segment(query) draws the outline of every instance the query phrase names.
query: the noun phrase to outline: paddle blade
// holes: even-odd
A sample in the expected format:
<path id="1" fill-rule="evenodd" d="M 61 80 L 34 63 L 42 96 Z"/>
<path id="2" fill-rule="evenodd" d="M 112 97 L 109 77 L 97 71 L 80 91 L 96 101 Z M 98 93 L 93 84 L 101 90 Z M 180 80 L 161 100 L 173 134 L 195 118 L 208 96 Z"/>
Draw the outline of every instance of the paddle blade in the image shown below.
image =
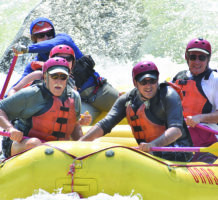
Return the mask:
<path id="1" fill-rule="evenodd" d="M 200 152 L 208 152 L 216 156 L 218 156 L 218 142 L 215 143 L 208 147 L 200 147 Z"/>

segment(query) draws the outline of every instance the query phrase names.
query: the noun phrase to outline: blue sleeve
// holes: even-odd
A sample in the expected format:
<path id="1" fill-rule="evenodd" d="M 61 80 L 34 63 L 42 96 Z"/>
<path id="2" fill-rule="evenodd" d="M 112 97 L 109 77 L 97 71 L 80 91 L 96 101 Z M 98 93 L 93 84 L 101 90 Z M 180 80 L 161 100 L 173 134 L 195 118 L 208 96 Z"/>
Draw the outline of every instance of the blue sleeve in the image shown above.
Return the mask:
<path id="1" fill-rule="evenodd" d="M 29 53 L 46 53 L 50 52 L 51 49 L 55 46 L 62 44 L 69 45 L 74 50 L 76 58 L 77 59 L 81 58 L 83 55 L 82 53 L 76 45 L 70 36 L 66 34 L 62 33 L 63 34 L 57 34 L 55 38 L 48 40 L 33 44 L 29 46 Z"/>

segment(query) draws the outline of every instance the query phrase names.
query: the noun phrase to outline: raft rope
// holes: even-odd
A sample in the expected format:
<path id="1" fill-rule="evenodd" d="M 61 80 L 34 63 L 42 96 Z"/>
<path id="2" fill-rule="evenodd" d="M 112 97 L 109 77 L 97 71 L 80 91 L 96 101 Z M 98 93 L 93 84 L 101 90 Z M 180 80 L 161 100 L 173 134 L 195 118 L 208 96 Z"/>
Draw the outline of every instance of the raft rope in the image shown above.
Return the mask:
<path id="1" fill-rule="evenodd" d="M 100 152 L 105 151 L 109 149 L 116 148 L 123 148 L 131 150 L 143 155 L 160 163 L 167 166 L 168 167 L 201 167 L 205 166 L 210 167 L 218 166 L 218 164 L 200 164 L 196 165 L 192 164 L 191 165 L 183 164 L 169 164 L 165 162 L 160 160 L 157 158 L 151 156 L 147 153 L 140 151 L 131 147 L 116 145 L 118 146 L 113 146 L 107 147 L 83 156 L 79 157 L 77 157 L 62 149 L 58 147 L 48 144 L 41 144 L 44 145 L 49 146 L 54 148 L 65 153 L 74 159 L 74 163 L 77 160 L 82 160 Z"/>

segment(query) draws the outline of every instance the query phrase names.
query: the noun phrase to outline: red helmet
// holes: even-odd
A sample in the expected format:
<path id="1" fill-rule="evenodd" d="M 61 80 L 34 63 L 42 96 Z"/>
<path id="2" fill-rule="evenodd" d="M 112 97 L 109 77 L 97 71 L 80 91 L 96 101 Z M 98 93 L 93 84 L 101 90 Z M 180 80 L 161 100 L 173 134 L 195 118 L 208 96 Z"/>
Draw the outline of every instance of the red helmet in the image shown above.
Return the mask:
<path id="1" fill-rule="evenodd" d="M 47 22 L 43 21 L 40 21 L 34 25 L 31 32 L 33 33 L 31 34 L 34 34 L 46 32 L 53 29 L 52 25 Z"/>
<path id="2" fill-rule="evenodd" d="M 159 71 L 155 64 L 153 62 L 149 61 L 144 61 L 137 63 L 133 68 L 132 73 L 133 81 L 135 80 L 136 76 L 142 73 L 144 74 L 144 73 L 149 71 L 153 71 L 157 73 L 157 78 L 159 75 Z"/>
<path id="3" fill-rule="evenodd" d="M 202 38 L 195 38 L 191 40 L 188 44 L 186 48 L 185 57 L 187 60 L 187 56 L 188 52 L 193 51 L 199 51 L 209 55 L 210 57 L 212 50 L 211 52 L 211 47 L 210 43 L 206 40 Z"/>
<path id="4" fill-rule="evenodd" d="M 66 59 L 59 57 L 53 57 L 55 58 L 50 58 L 44 63 L 43 68 L 43 73 L 47 72 L 48 70 L 49 69 L 53 67 L 55 68 L 53 69 L 58 68 L 60 69 L 60 72 L 62 72 L 66 74 L 69 74 L 70 72 L 69 64 L 68 63 Z M 57 69 L 56 71 L 58 72 Z M 67 69 L 64 69 L 65 68 Z"/>
<path id="5" fill-rule="evenodd" d="M 51 57 L 49 58 L 53 57 L 57 55 L 55 54 L 64 53 L 74 56 L 73 57 L 75 61 L 75 55 L 74 51 L 70 46 L 66 45 L 58 45 L 56 46 L 51 49 L 49 57 Z"/>

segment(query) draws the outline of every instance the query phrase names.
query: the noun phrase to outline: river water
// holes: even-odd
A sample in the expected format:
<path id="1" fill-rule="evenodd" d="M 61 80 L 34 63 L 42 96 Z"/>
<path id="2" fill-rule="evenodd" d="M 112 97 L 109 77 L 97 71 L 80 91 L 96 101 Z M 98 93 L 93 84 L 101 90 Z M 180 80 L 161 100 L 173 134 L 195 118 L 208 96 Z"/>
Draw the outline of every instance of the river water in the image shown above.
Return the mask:
<path id="1" fill-rule="evenodd" d="M 120 8 L 126 0 L 119 0 L 115 1 L 109 0 L 94 0 L 90 2 L 90 12 L 94 13 L 98 11 L 93 10 L 93 4 L 100 2 L 108 7 L 108 15 L 113 15 L 113 11 L 110 11 L 112 3 L 117 2 L 117 6 L 113 8 L 116 13 L 120 13 L 117 18 L 113 16 L 113 21 L 108 21 L 111 27 L 111 34 L 104 35 L 104 39 L 108 41 L 108 46 L 104 50 L 98 46 L 101 38 L 97 33 L 101 33 L 102 29 L 106 29 L 105 24 L 98 24 L 94 28 L 96 40 L 94 42 L 91 31 L 86 34 L 87 38 L 93 46 L 81 46 L 81 48 L 91 52 L 96 62 L 96 70 L 103 76 L 107 77 L 108 81 L 114 86 L 119 88 L 121 83 L 132 87 L 131 70 L 133 65 L 137 62 L 143 60 L 151 60 L 155 62 L 160 71 L 160 82 L 175 75 L 178 71 L 187 69 L 187 65 L 184 58 L 184 53 L 187 42 L 194 37 L 203 37 L 211 42 L 213 52 L 210 64 L 211 68 L 218 69 L 218 1 L 212 0 L 155 0 L 128 0 L 130 8 L 125 8 L 125 12 Z M 41 1 L 38 0 L 0 0 L 0 56 L 2 56 L 7 47 L 13 40 L 27 14 Z M 37 199 L 47 200 L 50 199 L 79 199 L 75 195 L 57 194 L 48 194 L 44 191 L 38 192 L 40 193 L 26 199 L 30 200 Z M 136 196 L 123 197 L 118 195 L 113 197 L 108 196 L 104 193 L 88 199 L 141 199 Z M 15 69 L 9 85 L 12 85 L 19 77 L 21 72 Z M 4 83 L 7 72 L 1 72 L 0 89 Z M 117 35 L 113 34 L 117 29 Z"/>

